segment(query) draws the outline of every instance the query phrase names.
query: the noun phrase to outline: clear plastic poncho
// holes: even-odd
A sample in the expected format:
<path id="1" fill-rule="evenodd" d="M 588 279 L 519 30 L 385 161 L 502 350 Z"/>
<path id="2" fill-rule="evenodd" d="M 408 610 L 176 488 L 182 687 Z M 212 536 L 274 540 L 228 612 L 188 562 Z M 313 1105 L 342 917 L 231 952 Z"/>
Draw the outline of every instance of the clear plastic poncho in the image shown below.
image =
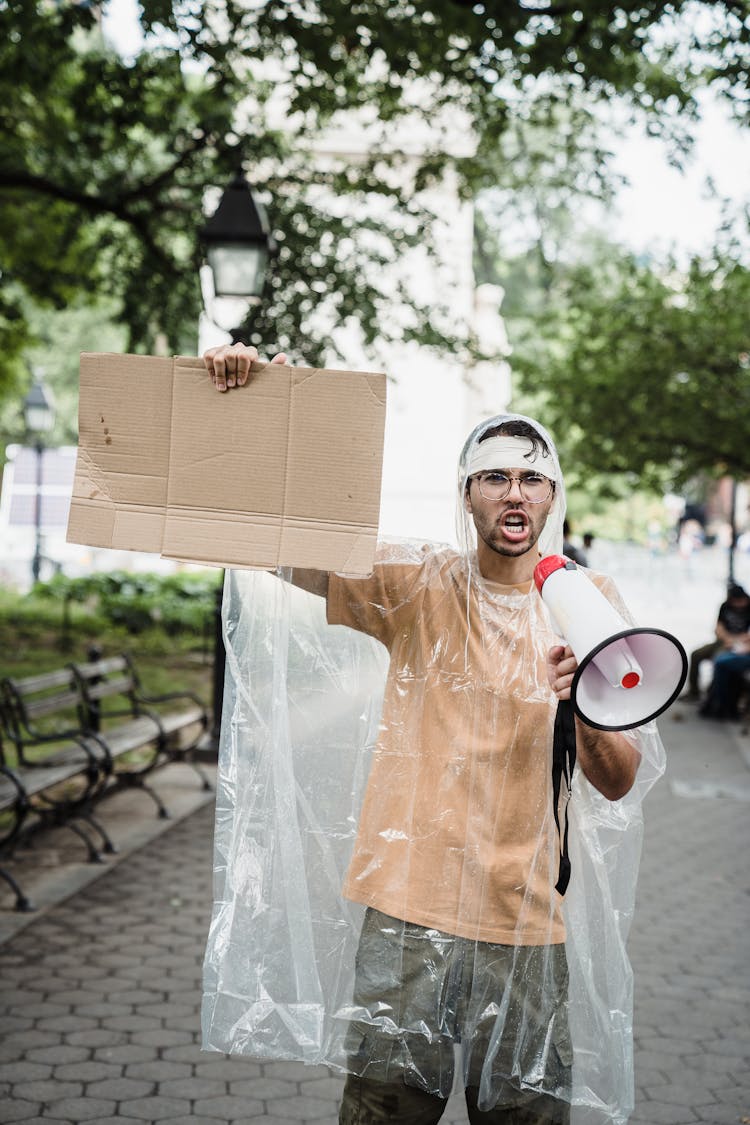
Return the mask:
<path id="1" fill-rule="evenodd" d="M 551 751 L 557 702 L 546 678 L 545 655 L 559 639 L 537 589 L 499 586 L 484 579 L 478 569 L 472 520 L 463 502 L 470 453 L 485 430 L 518 415 L 501 415 L 476 428 L 460 456 L 457 509 L 459 548 L 409 543 L 381 543 L 370 578 L 329 577 L 327 600 L 293 587 L 290 573 L 229 572 L 223 593 L 227 669 L 217 792 L 214 907 L 204 964 L 203 1047 L 273 1060 L 297 1060 L 448 1096 L 456 1082 L 471 1087 L 481 1110 L 539 1094 L 573 1103 L 575 1122 L 625 1122 L 633 1105 L 632 976 L 626 951 L 640 851 L 642 798 L 664 769 L 663 752 L 654 723 L 627 734 L 643 755 L 634 788 L 618 802 L 607 801 L 577 769 L 559 801 L 568 819 L 572 876 L 564 897 L 555 889 L 560 865 L 560 835 L 554 814 Z M 561 552 L 565 499 L 559 470 L 554 503 L 538 545 L 542 555 Z M 622 615 L 628 616 L 611 581 L 593 576 Z M 550 436 L 534 422 L 555 456 Z"/>

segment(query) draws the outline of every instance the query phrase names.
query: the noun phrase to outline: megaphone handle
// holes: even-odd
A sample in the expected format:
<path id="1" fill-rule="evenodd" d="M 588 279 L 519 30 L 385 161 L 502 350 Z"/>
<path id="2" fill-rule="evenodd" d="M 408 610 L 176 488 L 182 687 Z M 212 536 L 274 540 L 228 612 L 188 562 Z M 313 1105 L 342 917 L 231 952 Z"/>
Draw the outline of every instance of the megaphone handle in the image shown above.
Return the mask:
<path id="1" fill-rule="evenodd" d="M 553 811 L 560 844 L 560 865 L 555 889 L 562 895 L 566 893 L 571 873 L 571 867 L 568 851 L 568 836 L 569 822 L 566 802 L 564 830 L 561 831 L 559 805 L 562 783 L 564 777 L 568 797 L 570 796 L 573 772 L 576 760 L 576 743 L 575 720 L 572 700 L 559 700 L 555 719 L 553 739 L 552 771 L 553 789 Z"/>

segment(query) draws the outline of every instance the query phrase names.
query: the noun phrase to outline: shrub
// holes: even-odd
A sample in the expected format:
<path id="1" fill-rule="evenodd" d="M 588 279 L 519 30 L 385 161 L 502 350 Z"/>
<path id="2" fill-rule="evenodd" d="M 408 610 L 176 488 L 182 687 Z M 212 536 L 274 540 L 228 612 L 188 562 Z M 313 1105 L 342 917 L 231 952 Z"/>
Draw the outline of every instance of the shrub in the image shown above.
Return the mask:
<path id="1" fill-rule="evenodd" d="M 115 571 L 74 578 L 59 574 L 46 583 L 37 583 L 32 592 L 33 597 L 52 600 L 62 605 L 63 625 L 68 625 L 71 604 L 83 605 L 88 612 L 102 619 L 111 626 L 123 628 L 130 634 L 140 634 L 152 628 L 159 628 L 171 634 L 192 633 L 201 636 L 207 628 L 215 606 L 215 595 L 220 579 L 216 571 L 180 572 L 168 575 Z"/>

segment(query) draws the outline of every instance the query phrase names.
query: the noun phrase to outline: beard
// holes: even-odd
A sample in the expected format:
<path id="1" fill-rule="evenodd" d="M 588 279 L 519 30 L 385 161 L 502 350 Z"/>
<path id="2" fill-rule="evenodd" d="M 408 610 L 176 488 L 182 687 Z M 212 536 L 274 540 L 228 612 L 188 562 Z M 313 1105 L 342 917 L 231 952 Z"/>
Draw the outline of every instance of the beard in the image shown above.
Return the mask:
<path id="1" fill-rule="evenodd" d="M 540 520 L 533 519 L 525 513 L 527 533 L 523 538 L 515 542 L 504 536 L 501 525 L 507 513 L 493 519 L 481 513 L 475 513 L 475 526 L 478 535 L 488 548 L 497 554 L 506 557 L 519 557 L 536 547 L 547 518 Z"/>

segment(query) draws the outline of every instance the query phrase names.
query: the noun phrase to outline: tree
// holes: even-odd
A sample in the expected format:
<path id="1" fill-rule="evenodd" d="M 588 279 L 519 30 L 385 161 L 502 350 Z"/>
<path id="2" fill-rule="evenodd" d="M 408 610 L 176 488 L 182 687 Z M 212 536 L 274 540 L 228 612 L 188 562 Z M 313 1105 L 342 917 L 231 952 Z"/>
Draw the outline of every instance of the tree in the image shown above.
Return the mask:
<path id="1" fill-rule="evenodd" d="M 242 160 L 256 170 L 255 181 L 272 192 L 273 220 L 280 246 L 258 333 L 286 348 L 297 344 L 305 328 L 306 356 L 314 361 L 323 333 L 310 327 L 310 314 L 327 301 L 341 319 L 355 315 L 367 342 L 382 329 L 380 273 L 407 247 L 421 240 L 422 209 L 404 200 L 399 220 L 370 218 L 367 197 L 373 191 L 398 197 L 398 192 L 373 176 L 372 168 L 315 170 L 299 141 L 310 133 L 303 124 L 294 135 L 273 130 L 263 119 L 265 103 L 275 89 L 269 80 L 249 83 L 260 116 L 241 139 L 234 131 L 238 109 L 246 99 L 246 64 L 238 65 L 236 50 L 211 42 L 208 24 L 200 74 L 185 64 L 198 50 L 153 46 L 127 61 L 104 48 L 91 10 L 79 5 L 52 7 L 29 0 L 14 0 L 0 10 L 0 71 L 3 77 L 0 117 L 3 152 L 0 175 L 2 275 L 0 279 L 0 387 L 17 375 L 19 350 L 30 343 L 28 302 L 62 308 L 79 301 L 114 297 L 132 349 L 154 348 L 162 336 L 172 350 L 193 350 L 200 304 L 198 232 L 203 223 L 203 197 L 207 185 L 224 185 Z M 431 327 L 426 311 L 418 310 L 408 335 L 443 344 L 446 336 Z M 338 215 L 321 194 L 327 190 L 329 200 L 344 192 L 352 199 L 348 209 Z"/>
<path id="2" fill-rule="evenodd" d="M 743 479 L 750 476 L 750 332 L 746 315 L 750 294 L 750 269 L 732 245 L 705 259 L 695 257 L 684 271 L 665 271 L 612 247 L 595 261 L 572 266 L 559 278 L 555 299 L 520 339 L 513 363 L 522 385 L 543 401 L 543 416 L 557 435 L 578 480 L 614 473 L 613 487 L 625 481 L 643 486 L 681 486 L 706 472 Z"/>
<path id="3" fill-rule="evenodd" d="M 47 440 L 55 444 L 76 444 L 79 380 L 79 353 L 86 351 L 124 351 L 126 343 L 124 328 L 114 322 L 118 311 L 114 304 L 99 301 L 77 305 L 60 310 L 43 308 L 31 303 L 25 310 L 28 319 L 29 331 L 24 348 L 24 357 L 28 364 L 28 373 L 34 371 L 42 376 L 52 394 L 55 412 L 55 425 Z M 0 465 L 4 460 L 6 444 L 24 441 L 26 437 L 22 406 L 23 392 L 0 401 Z M 29 339 L 39 341 L 35 347 L 30 344 Z"/>
<path id="4" fill-rule="evenodd" d="M 147 40 L 135 59 L 122 58 L 106 47 L 98 30 L 99 8 L 86 4 L 48 4 L 39 0 L 5 0 L 0 14 L 0 395 L 19 375 L 19 357 L 29 337 L 28 302 L 59 308 L 97 297 L 114 300 L 133 349 L 152 348 L 162 335 L 173 350 L 190 350 L 199 308 L 197 239 L 206 184 L 224 185 L 242 161 L 267 199 L 280 246 L 271 289 L 255 326 L 258 336 L 294 350 L 304 338 L 307 357 L 314 361 L 327 340 L 317 313 L 323 305 L 336 320 L 355 319 L 366 344 L 393 330 L 440 348 L 463 342 L 462 332 L 402 289 L 394 295 L 414 310 L 407 327 L 392 328 L 384 269 L 425 238 L 426 215 L 414 192 L 442 173 L 447 159 L 438 137 L 410 191 L 389 174 L 399 155 L 388 142 L 393 123 L 410 114 L 433 122 L 442 113 L 462 113 L 476 140 L 476 156 L 456 162 L 466 191 L 472 193 L 494 176 L 493 152 L 510 119 L 534 124 L 555 119 L 560 106 L 627 98 L 658 126 L 673 106 L 689 117 L 696 83 L 712 82 L 741 113 L 746 107 L 749 23 L 742 0 L 675 0 L 668 6 L 647 0 L 475 4 L 456 0 L 265 0 L 188 5 L 182 0 L 143 0 L 142 21 Z M 320 169 L 310 152 L 313 135 L 353 112 L 380 123 L 383 147 L 356 167 Z M 390 199 L 395 206 L 389 217 L 374 218 L 373 197 Z M 280 99 L 288 107 L 282 129 L 272 123 Z M 331 202 L 344 193 L 351 202 L 339 210 Z"/>

